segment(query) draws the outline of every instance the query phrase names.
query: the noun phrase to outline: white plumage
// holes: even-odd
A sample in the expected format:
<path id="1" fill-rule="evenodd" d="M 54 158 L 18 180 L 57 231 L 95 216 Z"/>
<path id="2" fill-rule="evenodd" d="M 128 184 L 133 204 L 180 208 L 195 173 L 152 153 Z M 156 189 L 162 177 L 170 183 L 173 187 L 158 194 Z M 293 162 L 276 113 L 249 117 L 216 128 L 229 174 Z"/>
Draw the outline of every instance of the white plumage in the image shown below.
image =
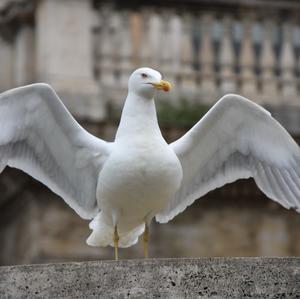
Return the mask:
<path id="1" fill-rule="evenodd" d="M 170 144 L 180 161 L 183 169 L 183 180 L 180 188 L 164 210 L 157 215 L 156 219 L 160 222 L 167 222 L 191 204 L 198 198 L 210 191 L 241 178 L 253 177 L 259 188 L 269 197 L 287 208 L 292 208 L 300 212 L 300 156 L 299 147 L 287 132 L 276 120 L 272 118 L 269 112 L 256 104 L 238 95 L 229 94 L 220 99 L 200 121 L 180 139 Z"/>
<path id="2" fill-rule="evenodd" d="M 167 222 L 185 209 L 197 199 L 210 191 L 241 178 L 253 177 L 259 188 L 269 197 L 285 207 L 300 211 L 300 155 L 298 146 L 282 126 L 265 109 L 238 95 L 227 95 L 220 99 L 196 125 L 180 139 L 168 145 L 162 137 L 157 121 L 153 97 L 156 89 L 169 90 L 169 85 L 162 80 L 160 73 L 148 68 L 140 68 L 132 74 L 129 81 L 129 91 L 122 114 L 120 125 L 114 143 L 108 143 L 87 133 L 71 116 L 51 87 L 45 84 L 35 84 L 11 90 L 0 95 L 0 173 L 7 165 L 21 169 L 46 185 L 65 200 L 81 217 L 89 219 L 94 218 L 90 225 L 93 231 L 87 242 L 91 245 L 100 246 L 113 245 L 114 228 L 118 226 L 119 246 L 128 247 L 135 243 L 147 224 L 155 217 L 160 222 Z"/>

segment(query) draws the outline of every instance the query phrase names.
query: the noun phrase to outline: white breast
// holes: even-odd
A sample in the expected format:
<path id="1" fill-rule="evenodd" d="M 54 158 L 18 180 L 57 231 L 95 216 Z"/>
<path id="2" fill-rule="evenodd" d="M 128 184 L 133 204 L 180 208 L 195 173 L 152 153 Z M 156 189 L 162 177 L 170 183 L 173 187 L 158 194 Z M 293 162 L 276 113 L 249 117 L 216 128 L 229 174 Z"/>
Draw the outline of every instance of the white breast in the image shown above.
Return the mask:
<path id="1" fill-rule="evenodd" d="M 116 211 L 121 222 L 142 222 L 147 215 L 156 213 L 165 207 L 168 200 L 173 196 L 179 188 L 182 180 L 182 171 L 180 162 L 174 152 L 163 142 L 158 142 L 155 144 L 149 144 L 141 146 L 134 145 L 128 146 L 122 146 L 118 145 L 117 150 L 113 152 L 104 167 L 99 177 L 97 192 L 99 205 L 102 211 L 108 215 Z"/>

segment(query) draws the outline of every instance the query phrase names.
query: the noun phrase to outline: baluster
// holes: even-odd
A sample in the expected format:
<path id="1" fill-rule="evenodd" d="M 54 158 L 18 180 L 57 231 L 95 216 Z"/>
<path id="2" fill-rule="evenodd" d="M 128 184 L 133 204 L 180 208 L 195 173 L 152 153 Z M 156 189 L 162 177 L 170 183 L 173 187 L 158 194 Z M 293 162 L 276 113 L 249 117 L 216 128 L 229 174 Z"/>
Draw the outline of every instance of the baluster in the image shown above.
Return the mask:
<path id="1" fill-rule="evenodd" d="M 131 43 L 132 45 L 130 30 L 129 32 L 128 12 L 124 12 L 121 16 L 120 31 L 120 38 L 121 42 L 119 55 L 120 62 L 119 66 L 120 72 L 120 83 L 123 88 L 126 88 L 128 84 L 128 78 L 133 68 L 131 61 L 132 57 L 132 50 Z"/>
<path id="2" fill-rule="evenodd" d="M 201 82 L 200 86 L 201 90 L 201 95 L 203 92 L 203 98 L 205 102 L 209 102 L 211 97 L 216 91 L 216 82 L 214 68 L 214 54 L 212 44 L 212 40 L 211 31 L 213 19 L 213 14 L 205 13 L 201 19 L 201 27 L 202 45 L 200 51 L 201 73 Z"/>
<path id="3" fill-rule="evenodd" d="M 150 10 L 144 10 L 142 11 L 143 29 L 141 51 L 139 57 L 140 57 L 141 65 L 143 65 L 153 67 L 151 64 L 152 59 L 152 55 L 150 45 L 150 33 L 152 29 L 150 31 L 151 23 L 151 17 L 154 12 Z"/>
<path id="4" fill-rule="evenodd" d="M 0 36 L 0 66 L 1 64 L 0 71 L 0 92 L 13 87 L 13 54 L 12 43 L 4 39 Z"/>
<path id="5" fill-rule="evenodd" d="M 254 98 L 257 92 L 256 77 L 254 71 L 255 61 L 254 50 L 252 42 L 252 28 L 253 20 L 247 16 L 243 23 L 243 33 L 240 62 L 241 72 L 241 91 L 244 96 Z"/>
<path id="6" fill-rule="evenodd" d="M 160 15 L 156 13 L 152 13 L 150 16 L 149 21 L 149 41 L 148 45 L 150 52 L 150 61 L 151 67 L 156 68 L 160 67 L 159 66 L 159 59 L 161 54 L 161 50 L 160 45 L 161 47 L 162 33 L 163 27 L 161 15 Z"/>
<path id="7" fill-rule="evenodd" d="M 196 75 L 192 65 L 193 61 L 192 39 L 191 36 L 191 18 L 189 15 L 185 15 L 183 20 L 184 20 L 182 40 L 181 59 L 182 67 L 181 74 L 181 84 L 180 88 L 183 93 L 183 96 L 187 96 L 189 100 L 195 95 L 196 89 Z"/>
<path id="8" fill-rule="evenodd" d="M 292 101 L 296 102 L 297 88 L 297 84 L 295 76 L 295 72 L 296 59 L 295 54 L 293 50 L 292 39 L 292 25 L 288 23 L 283 25 L 283 34 L 284 32 L 283 41 L 283 46 L 282 50 L 280 63 L 281 71 L 282 93 L 284 97 L 283 99 L 291 103 Z"/>
<path id="9" fill-rule="evenodd" d="M 101 25 L 102 25 L 100 38 L 98 42 L 99 43 L 100 61 L 100 73 L 101 71 L 100 79 L 101 85 L 111 87 L 109 86 L 114 86 L 115 81 L 114 74 L 113 46 L 112 38 L 113 30 L 111 24 L 116 16 L 116 13 L 111 10 L 103 10 L 102 20 Z"/>
<path id="10" fill-rule="evenodd" d="M 170 16 L 169 12 L 165 11 L 162 15 L 161 33 L 160 50 L 158 56 L 159 54 L 159 69 L 162 73 L 163 75 L 167 77 L 171 72 L 171 54 L 170 47 L 171 43 L 170 32 Z"/>
<path id="11" fill-rule="evenodd" d="M 220 86 L 220 90 L 222 94 L 236 91 L 236 87 L 233 69 L 234 65 L 234 54 L 232 46 L 231 37 L 231 18 L 227 15 L 223 20 L 223 26 L 224 30 L 220 52 L 220 79 L 221 81 Z"/>
<path id="12" fill-rule="evenodd" d="M 181 50 L 182 38 L 182 21 L 180 17 L 174 12 L 171 16 L 170 18 L 169 25 L 170 30 L 169 34 L 170 38 L 169 42 L 170 68 L 170 72 L 168 75 L 168 79 L 172 84 L 173 82 L 173 92 L 172 98 L 176 96 L 178 101 L 178 85 L 177 78 L 181 71 L 180 50 Z"/>
<path id="13" fill-rule="evenodd" d="M 100 65 L 101 64 L 99 64 L 101 56 L 101 41 L 103 26 L 102 21 L 103 23 L 102 16 L 99 10 L 93 10 L 93 14 L 92 37 L 92 48 L 93 52 L 92 56 L 93 60 L 92 63 L 93 67 L 97 70 L 98 73 Z"/>
<path id="14" fill-rule="evenodd" d="M 99 10 L 96 9 L 91 11 L 92 21 L 91 19 L 92 39 L 92 57 L 90 65 L 92 70 L 97 72 L 90 75 L 93 76 L 95 89 L 97 92 L 96 96 L 89 96 L 87 101 L 80 101 L 81 110 L 86 112 L 86 114 L 90 119 L 99 120 L 104 118 L 106 113 L 105 104 L 106 100 L 102 93 L 99 75 L 100 75 L 99 69 L 100 65 L 99 63 L 101 58 L 101 51 L 100 46 L 101 34 L 102 20 L 101 15 Z"/>
<path id="15" fill-rule="evenodd" d="M 22 26 L 19 30 L 16 36 L 15 44 L 15 48 L 14 79 L 16 85 L 22 85 L 30 83 L 34 80 L 34 34 L 33 29 L 29 26 Z"/>
<path id="16" fill-rule="evenodd" d="M 180 71 L 181 66 L 180 63 L 180 51 L 182 40 L 181 41 L 182 33 L 182 20 L 177 14 L 173 13 L 170 19 L 170 41 L 169 48 L 171 45 L 170 51 L 171 65 L 171 69 L 173 73 L 174 76 L 178 76 L 177 75 Z"/>
<path id="17" fill-rule="evenodd" d="M 146 30 L 143 31 L 143 22 L 142 13 L 140 12 L 132 12 L 130 13 L 129 22 L 130 30 L 132 42 L 132 63 L 135 69 L 141 65 L 141 61 L 140 53 L 142 42 L 142 38 L 143 34 L 145 34 Z"/>
<path id="18" fill-rule="evenodd" d="M 264 37 L 262 43 L 262 51 L 260 59 L 261 73 L 261 80 L 262 96 L 263 102 L 268 103 L 276 103 L 278 99 L 277 92 L 277 80 L 275 76 L 275 54 L 272 48 L 272 29 L 273 25 L 271 21 L 267 20 L 264 24 Z"/>
<path id="19" fill-rule="evenodd" d="M 113 17 L 111 21 L 110 27 L 112 46 L 112 51 L 111 55 L 112 55 L 113 68 L 114 80 L 116 84 L 119 84 L 121 72 L 120 73 L 121 54 L 123 46 L 123 38 L 126 33 L 126 28 L 124 28 L 124 22 L 123 13 L 120 11 L 115 11 Z"/>

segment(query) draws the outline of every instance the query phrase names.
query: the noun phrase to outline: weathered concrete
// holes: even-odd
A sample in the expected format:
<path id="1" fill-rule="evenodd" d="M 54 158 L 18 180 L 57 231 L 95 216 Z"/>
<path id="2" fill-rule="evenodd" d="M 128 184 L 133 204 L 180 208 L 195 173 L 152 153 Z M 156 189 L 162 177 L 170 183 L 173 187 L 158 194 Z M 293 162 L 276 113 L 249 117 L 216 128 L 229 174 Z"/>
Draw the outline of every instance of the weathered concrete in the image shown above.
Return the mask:
<path id="1" fill-rule="evenodd" d="M 300 258 L 202 258 L 200 259 L 124 260 L 119 262 L 105 261 L 81 263 L 73 263 L 0 267 L 0 298 L 7 298 L 137 298 L 261 298 L 300 298 Z"/>

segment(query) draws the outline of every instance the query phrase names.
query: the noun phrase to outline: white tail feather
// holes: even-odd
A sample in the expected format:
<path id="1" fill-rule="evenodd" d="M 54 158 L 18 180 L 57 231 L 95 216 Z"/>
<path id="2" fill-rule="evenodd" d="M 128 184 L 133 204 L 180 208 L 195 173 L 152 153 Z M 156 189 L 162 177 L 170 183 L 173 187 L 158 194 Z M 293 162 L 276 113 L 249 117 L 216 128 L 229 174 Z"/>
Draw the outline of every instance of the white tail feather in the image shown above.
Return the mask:
<path id="1" fill-rule="evenodd" d="M 104 220 L 100 212 L 90 223 L 89 227 L 93 230 L 91 234 L 86 241 L 87 244 L 91 246 L 99 246 L 103 247 L 108 246 L 114 246 L 113 238 L 113 234 L 114 230 L 112 225 L 108 225 Z M 137 243 L 139 235 L 143 234 L 144 228 L 144 223 L 132 230 L 119 234 L 119 247 L 124 248 L 129 247 Z"/>

